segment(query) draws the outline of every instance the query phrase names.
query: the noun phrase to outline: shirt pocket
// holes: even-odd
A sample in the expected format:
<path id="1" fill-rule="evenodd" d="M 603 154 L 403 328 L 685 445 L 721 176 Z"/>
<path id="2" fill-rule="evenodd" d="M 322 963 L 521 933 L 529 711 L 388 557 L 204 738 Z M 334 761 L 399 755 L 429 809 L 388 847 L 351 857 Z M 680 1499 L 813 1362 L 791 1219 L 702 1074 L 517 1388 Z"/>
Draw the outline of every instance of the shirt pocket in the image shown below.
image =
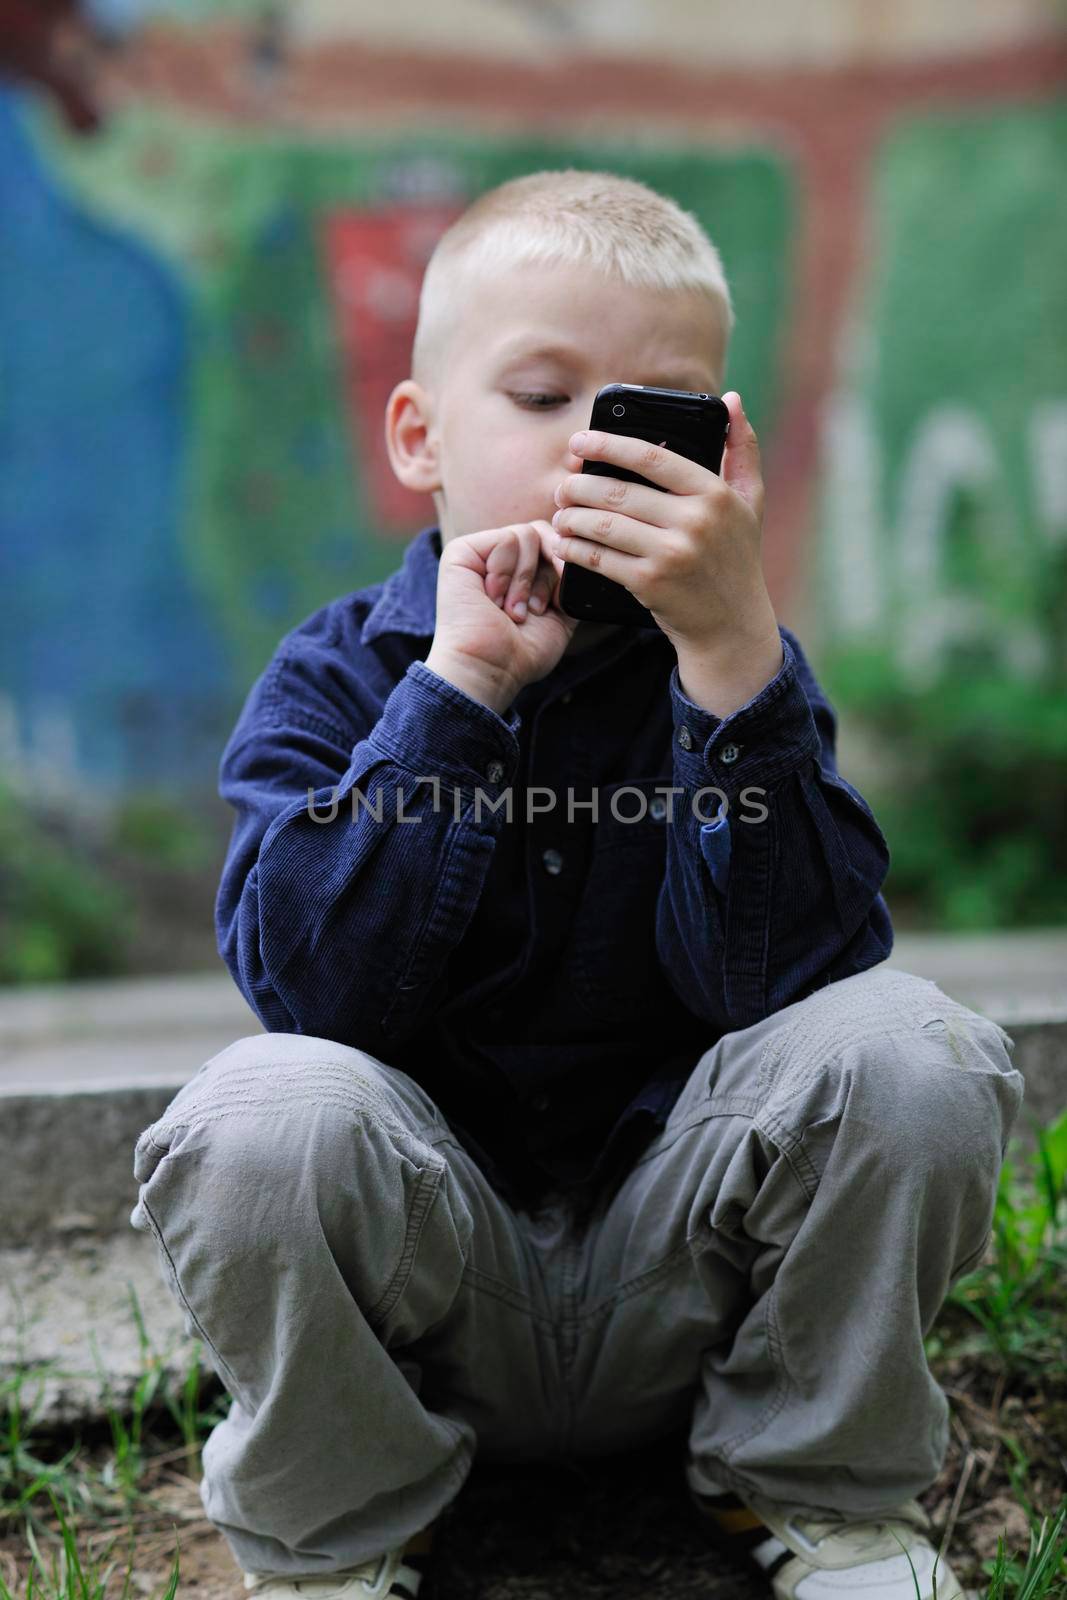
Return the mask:
<path id="1" fill-rule="evenodd" d="M 675 999 L 658 961 L 655 933 L 657 903 L 666 871 L 668 809 L 673 801 L 675 816 L 685 797 L 663 793 L 674 784 L 673 775 L 625 780 L 597 787 L 597 816 L 589 873 L 574 921 L 566 959 L 575 998 L 590 1016 L 606 1024 L 641 1020 Z"/>

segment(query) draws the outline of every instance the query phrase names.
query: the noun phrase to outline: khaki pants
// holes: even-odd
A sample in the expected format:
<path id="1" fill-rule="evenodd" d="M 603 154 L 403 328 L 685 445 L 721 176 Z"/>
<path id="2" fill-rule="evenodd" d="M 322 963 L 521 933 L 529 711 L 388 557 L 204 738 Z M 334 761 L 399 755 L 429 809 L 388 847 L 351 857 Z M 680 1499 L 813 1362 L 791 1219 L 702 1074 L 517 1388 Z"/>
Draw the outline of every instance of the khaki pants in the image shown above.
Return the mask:
<path id="1" fill-rule="evenodd" d="M 923 1340 L 953 1282 L 979 1262 L 990 1235 L 998 1173 L 1024 1093 L 1006 1033 L 922 979 L 880 967 L 828 986 L 750 1027 L 726 1035 L 699 1059 L 664 1129 L 586 1223 L 575 1222 L 562 1195 L 532 1214 L 511 1209 L 486 1180 L 413 1078 L 355 1049 L 293 1033 L 242 1038 L 203 1065 L 136 1145 L 135 1174 L 142 1187 L 130 1222 L 156 1236 L 164 1278 L 234 1401 L 204 1446 L 203 1505 L 246 1571 L 305 1573 L 353 1565 L 397 1544 L 431 1520 L 458 1492 L 475 1457 L 520 1461 L 595 1455 L 687 1430 L 689 1482 L 858 1514 L 886 1510 L 930 1486 L 947 1449 L 948 1403 L 925 1363 Z"/>

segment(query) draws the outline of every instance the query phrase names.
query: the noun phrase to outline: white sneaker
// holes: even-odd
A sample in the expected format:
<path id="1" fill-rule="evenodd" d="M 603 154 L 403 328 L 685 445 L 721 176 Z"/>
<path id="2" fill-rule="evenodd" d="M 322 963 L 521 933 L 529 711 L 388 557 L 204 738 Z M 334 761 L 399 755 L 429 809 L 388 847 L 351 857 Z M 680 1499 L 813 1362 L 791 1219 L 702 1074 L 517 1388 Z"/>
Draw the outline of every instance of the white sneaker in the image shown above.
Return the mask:
<path id="1" fill-rule="evenodd" d="M 432 1558 L 434 1523 L 399 1547 L 353 1568 L 302 1576 L 244 1573 L 245 1588 L 264 1600 L 421 1600 L 426 1600 L 429 1588 L 424 1588 Z"/>
<path id="2" fill-rule="evenodd" d="M 964 1590 L 950 1568 L 940 1559 L 926 1535 L 932 1523 L 918 1501 L 910 1500 L 885 1515 L 850 1521 L 844 1513 L 778 1503 L 754 1495 L 706 1497 L 689 1487 L 692 1498 L 701 1514 L 719 1532 L 722 1547 L 744 1555 L 768 1578 L 777 1600 L 901 1600 L 965 1600 Z"/>

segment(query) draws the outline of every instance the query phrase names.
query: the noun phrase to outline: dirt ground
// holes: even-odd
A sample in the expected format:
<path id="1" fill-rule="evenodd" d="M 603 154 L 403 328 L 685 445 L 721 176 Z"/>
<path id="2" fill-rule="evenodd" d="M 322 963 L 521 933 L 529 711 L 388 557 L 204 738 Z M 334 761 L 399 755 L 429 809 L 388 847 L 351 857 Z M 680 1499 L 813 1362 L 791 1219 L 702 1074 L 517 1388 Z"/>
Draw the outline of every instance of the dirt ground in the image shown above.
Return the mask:
<path id="1" fill-rule="evenodd" d="M 476 1461 L 461 1493 L 438 1530 L 436 1587 L 425 1600 L 764 1600 L 769 1587 L 719 1551 L 689 1501 L 684 1484 L 685 1437 L 681 1436 L 610 1459 L 521 1466 Z M 1008 1554 L 1025 1563 L 1031 1540 L 1023 1499 L 1041 1516 L 1054 1516 L 1067 1499 L 1067 1369 L 1057 1356 L 1007 1377 L 988 1350 L 942 1355 L 932 1368 L 950 1403 L 950 1442 L 940 1475 L 918 1499 L 932 1518 L 935 1544 L 944 1549 L 970 1597 L 988 1594 L 982 1562 L 993 1562 L 1001 1534 Z M 155 1434 L 146 1418 L 146 1444 L 152 1448 L 138 1506 L 130 1594 L 154 1598 L 164 1595 L 177 1544 L 180 1555 L 179 1595 L 202 1600 L 243 1600 L 247 1593 L 227 1544 L 203 1514 L 197 1477 L 176 1437 Z M 97 1528 L 89 1505 L 76 1515 L 80 1556 L 100 1560 L 110 1542 L 117 1573 L 106 1594 L 119 1596 L 131 1549 L 127 1520 L 118 1512 Z M 30 1553 L 24 1534 L 0 1522 L 0 1573 L 19 1600 L 24 1594 Z M 101 1422 L 78 1458 L 106 1476 L 114 1453 L 109 1429 Z M 961 1335 L 971 1326 L 965 1313 L 946 1306 L 939 1328 Z M 224 1404 L 226 1394 L 211 1374 L 198 1402 L 206 1411 L 214 1398 Z M 56 1461 L 72 1440 L 57 1435 L 41 1458 Z"/>
<path id="2" fill-rule="evenodd" d="M 676 1446 L 595 1463 L 529 1467 L 476 1464 L 454 1508 L 439 1531 L 436 1600 L 617 1600 L 755 1600 L 767 1592 L 714 1552 L 688 1504 L 681 1483 L 682 1442 Z M 180 1593 L 198 1600 L 239 1600 L 246 1590 L 224 1539 L 203 1516 L 195 1481 L 174 1471 L 152 1496 L 162 1515 L 137 1540 L 132 1589 L 143 1596 L 163 1594 L 178 1540 L 180 1544 Z M 10 1539 L 0 1544 L 0 1570 L 25 1582 L 25 1541 Z M 113 1555 L 125 1571 L 128 1548 L 116 1545 Z"/>
<path id="3" fill-rule="evenodd" d="M 768 1589 L 717 1551 L 687 1502 L 682 1479 L 683 1439 L 610 1460 L 566 1465 L 510 1466 L 476 1464 L 452 1512 L 440 1529 L 437 1588 L 432 1600 L 750 1600 L 765 1600 Z M 239 1572 L 224 1540 L 203 1516 L 195 1481 L 179 1470 L 167 1470 L 153 1491 L 154 1525 L 138 1535 L 131 1590 L 134 1595 L 162 1596 L 178 1539 L 181 1559 L 180 1595 L 203 1600 L 239 1600 L 245 1593 Z M 996 1477 L 995 1465 L 986 1485 L 980 1488 L 981 1466 L 972 1466 L 956 1512 L 951 1548 L 953 1563 L 966 1586 L 986 1592 L 979 1561 L 995 1554 L 997 1533 L 1007 1530 L 1009 1545 L 1023 1553 L 1029 1545 L 1026 1514 Z M 958 1439 L 939 1480 L 920 1498 L 941 1532 L 952 1510 L 967 1457 Z M 25 1579 L 26 1546 L 22 1538 L 0 1541 L 0 1568 L 15 1591 Z M 129 1549 L 120 1541 L 111 1552 L 121 1579 Z M 108 1534 L 103 1530 L 91 1540 L 99 1555 Z"/>

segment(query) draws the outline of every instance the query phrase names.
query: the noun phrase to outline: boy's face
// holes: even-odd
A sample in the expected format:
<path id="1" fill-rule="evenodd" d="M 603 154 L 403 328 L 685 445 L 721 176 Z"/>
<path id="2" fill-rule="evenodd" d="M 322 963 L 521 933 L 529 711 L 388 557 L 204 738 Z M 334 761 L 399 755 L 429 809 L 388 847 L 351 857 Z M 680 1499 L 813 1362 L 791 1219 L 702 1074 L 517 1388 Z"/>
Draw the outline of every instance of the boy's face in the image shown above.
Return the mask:
<path id="1" fill-rule="evenodd" d="M 443 544 L 464 534 L 537 519 L 552 520 L 555 489 L 565 475 L 580 472 L 583 462 L 568 449 L 571 434 L 588 426 L 594 397 L 601 386 L 615 382 L 720 393 L 726 358 L 726 334 L 708 300 L 694 291 L 633 288 L 584 266 L 522 266 L 483 283 L 468 295 L 432 391 L 408 379 L 391 397 L 387 414 L 388 437 L 419 457 L 419 476 L 409 484 L 433 494 Z M 400 404 L 399 391 L 406 391 L 411 406 Z M 580 622 L 578 633 L 598 626 Z"/>

